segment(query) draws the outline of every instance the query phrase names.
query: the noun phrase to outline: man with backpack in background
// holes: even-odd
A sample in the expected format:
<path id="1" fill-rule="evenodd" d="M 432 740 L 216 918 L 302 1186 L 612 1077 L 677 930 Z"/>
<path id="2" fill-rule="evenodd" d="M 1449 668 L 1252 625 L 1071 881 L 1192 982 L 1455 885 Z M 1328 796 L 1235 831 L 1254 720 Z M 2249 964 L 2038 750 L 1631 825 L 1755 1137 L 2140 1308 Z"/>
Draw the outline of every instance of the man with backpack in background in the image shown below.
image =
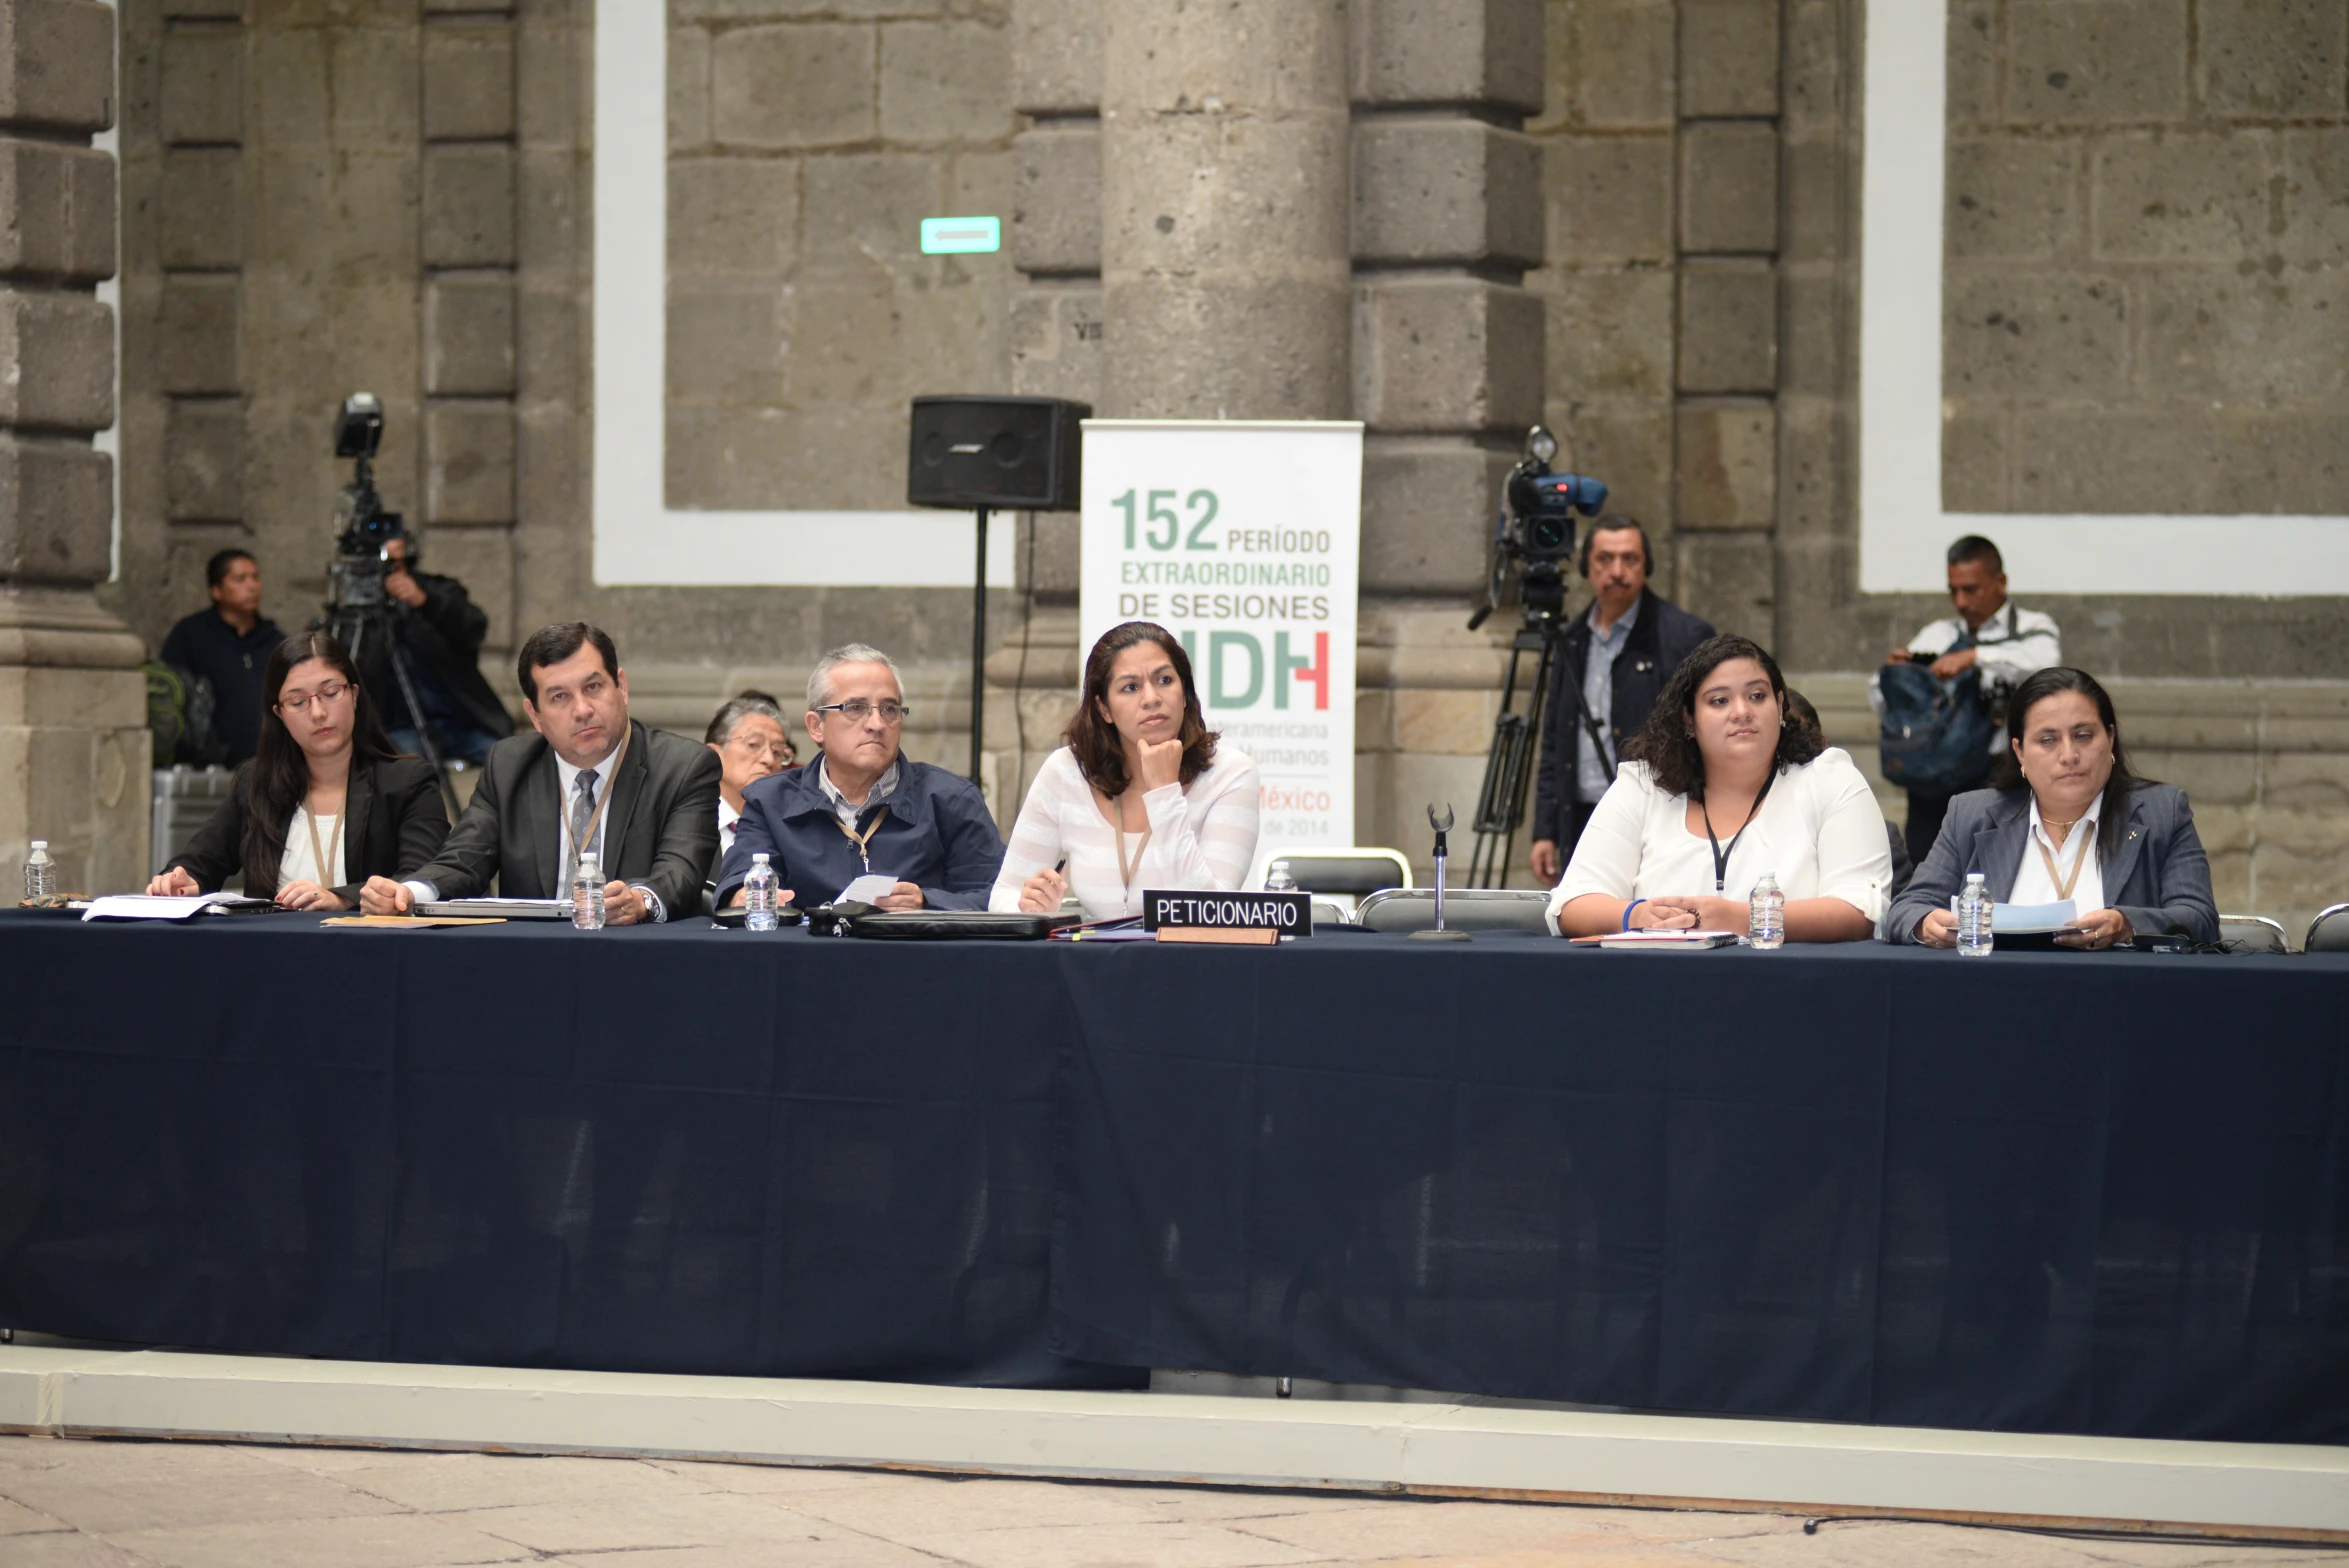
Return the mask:
<path id="1" fill-rule="evenodd" d="M 1946 554 L 1948 591 L 1958 615 L 1929 623 L 1904 647 L 1891 650 L 1887 664 L 1870 683 L 1870 703 L 1882 722 L 1882 764 L 1886 780 L 1906 787 L 1909 804 L 1904 839 L 1911 859 L 1921 866 L 1935 842 L 1952 797 L 1982 785 L 2005 744 L 2005 700 L 2016 684 L 2031 673 L 2062 662 L 2059 627 L 2050 616 L 2015 606 L 2009 599 L 2001 552 L 1988 538 L 1970 534 L 1953 543 Z"/>
<path id="2" fill-rule="evenodd" d="M 202 734 L 190 737 L 194 749 L 234 766 L 254 756 L 261 728 L 264 679 L 268 659 L 286 634 L 260 614 L 262 586 L 258 563 L 249 551 L 230 547 L 212 555 L 205 572 L 213 607 L 187 616 L 174 626 L 160 649 L 160 661 L 210 685 L 212 703 L 212 748 Z"/>

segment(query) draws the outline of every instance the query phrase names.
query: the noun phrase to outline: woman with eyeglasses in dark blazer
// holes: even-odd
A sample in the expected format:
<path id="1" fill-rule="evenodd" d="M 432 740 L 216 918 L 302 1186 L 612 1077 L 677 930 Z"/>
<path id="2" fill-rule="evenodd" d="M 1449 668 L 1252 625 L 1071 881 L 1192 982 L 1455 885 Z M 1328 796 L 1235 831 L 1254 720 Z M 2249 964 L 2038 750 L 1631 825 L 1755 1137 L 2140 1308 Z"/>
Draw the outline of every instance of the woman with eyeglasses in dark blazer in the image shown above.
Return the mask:
<path id="1" fill-rule="evenodd" d="M 149 885 L 148 893 L 184 895 L 215 891 L 241 870 L 247 895 L 272 898 L 285 909 L 333 912 L 357 907 L 359 887 L 372 875 L 404 877 L 432 860 L 450 827 L 432 768 L 420 759 L 395 753 L 347 652 L 332 635 L 316 630 L 287 638 L 271 656 L 264 677 L 262 726 L 256 756 L 239 767 L 228 799 Z"/>

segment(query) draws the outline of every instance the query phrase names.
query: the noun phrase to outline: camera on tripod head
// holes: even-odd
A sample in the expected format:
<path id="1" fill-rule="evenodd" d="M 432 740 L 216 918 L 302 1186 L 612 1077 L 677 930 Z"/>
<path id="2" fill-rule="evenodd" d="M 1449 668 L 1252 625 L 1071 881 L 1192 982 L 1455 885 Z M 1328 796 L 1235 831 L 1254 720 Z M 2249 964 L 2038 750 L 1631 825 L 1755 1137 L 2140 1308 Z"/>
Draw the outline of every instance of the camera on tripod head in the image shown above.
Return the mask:
<path id="1" fill-rule="evenodd" d="M 1557 452 L 1556 438 L 1539 424 L 1529 431 L 1523 456 L 1508 478 L 1494 540 L 1487 599 L 1468 624 L 1475 630 L 1500 603 L 1506 578 L 1512 565 L 1522 571 L 1521 598 L 1530 614 L 1554 615 L 1563 605 L 1564 581 L 1559 564 L 1574 557 L 1577 534 L 1573 513 L 1591 516 L 1602 510 L 1609 492 L 1606 483 L 1588 476 L 1555 472 L 1549 467 Z"/>
<path id="2" fill-rule="evenodd" d="M 401 513 L 386 510 L 372 477 L 372 462 L 381 444 L 385 417 L 379 399 L 361 391 L 343 400 L 335 426 L 335 457 L 355 460 L 354 481 L 341 490 L 336 501 L 335 554 L 329 565 L 329 614 L 380 608 L 385 602 L 384 581 L 392 567 L 385 548 L 394 539 L 405 540 L 411 560 L 415 545 L 408 541 Z"/>

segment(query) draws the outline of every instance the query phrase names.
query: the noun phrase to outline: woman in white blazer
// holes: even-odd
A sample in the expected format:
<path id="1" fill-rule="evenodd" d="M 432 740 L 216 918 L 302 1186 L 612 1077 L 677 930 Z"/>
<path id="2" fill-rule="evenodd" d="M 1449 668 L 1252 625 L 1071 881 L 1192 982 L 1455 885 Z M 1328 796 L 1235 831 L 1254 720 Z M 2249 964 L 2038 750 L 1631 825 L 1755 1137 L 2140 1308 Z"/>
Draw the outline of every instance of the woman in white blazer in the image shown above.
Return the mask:
<path id="1" fill-rule="evenodd" d="M 1649 928 L 1747 930 L 1750 892 L 1765 872 L 1774 875 L 1785 897 L 1788 941 L 1850 941 L 1871 938 L 1892 876 L 1887 835 L 1873 792 L 1848 756 L 1789 719 L 1784 678 L 1770 653 L 1742 636 L 1716 636 L 1695 649 L 1671 676 L 1587 828 L 1549 904 L 1551 923 L 1565 937 Z"/>
<path id="2" fill-rule="evenodd" d="M 1090 920 L 1138 915 L 1145 889 L 1236 890 L 1245 879 L 1258 843 L 1262 791 L 1254 762 L 1208 730 L 1181 641 L 1155 623 L 1133 621 L 1105 632 L 1087 659 L 1083 693 L 1059 748 L 1047 759 L 1022 804 L 988 906 L 999 911 L 1052 912 L 1073 891 Z"/>

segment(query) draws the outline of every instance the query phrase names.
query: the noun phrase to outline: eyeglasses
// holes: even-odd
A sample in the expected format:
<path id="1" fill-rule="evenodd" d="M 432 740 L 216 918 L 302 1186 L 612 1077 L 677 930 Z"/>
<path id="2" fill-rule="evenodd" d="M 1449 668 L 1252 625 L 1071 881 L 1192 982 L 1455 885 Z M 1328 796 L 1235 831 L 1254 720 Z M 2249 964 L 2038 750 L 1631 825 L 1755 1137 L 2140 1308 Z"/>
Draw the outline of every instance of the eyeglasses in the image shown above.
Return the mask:
<path id="1" fill-rule="evenodd" d="M 910 714 L 910 708 L 904 704 L 884 701 L 878 704 L 862 699 L 821 706 L 813 710 L 818 713 L 837 713 L 852 723 L 860 723 L 877 713 L 886 725 L 896 725 L 903 722 Z"/>
<path id="2" fill-rule="evenodd" d="M 751 759 L 772 759 L 787 764 L 795 759 L 795 750 L 787 739 L 767 741 L 744 734 L 739 734 L 725 743 L 729 748 L 736 749 Z"/>
<path id="3" fill-rule="evenodd" d="M 278 706 L 281 711 L 299 714 L 306 712 L 314 699 L 323 703 L 331 703 L 338 700 L 353 689 L 351 683 L 336 681 L 322 686 L 309 693 L 301 693 L 283 696 Z"/>

